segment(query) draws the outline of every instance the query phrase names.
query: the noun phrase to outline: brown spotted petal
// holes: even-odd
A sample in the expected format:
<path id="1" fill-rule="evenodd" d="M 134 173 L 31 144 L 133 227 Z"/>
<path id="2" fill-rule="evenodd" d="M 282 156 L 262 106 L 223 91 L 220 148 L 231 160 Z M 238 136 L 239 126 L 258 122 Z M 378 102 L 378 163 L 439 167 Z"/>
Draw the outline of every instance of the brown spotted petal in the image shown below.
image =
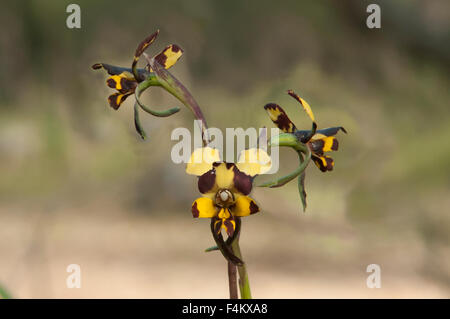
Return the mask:
<path id="1" fill-rule="evenodd" d="M 252 181 L 253 183 L 252 177 L 242 172 L 235 166 L 233 167 L 234 175 L 233 181 L 234 185 L 234 188 L 239 192 L 245 195 L 247 195 L 251 192 L 252 188 Z"/>
<path id="2" fill-rule="evenodd" d="M 212 199 L 204 197 L 203 197 L 196 199 L 192 205 L 191 210 L 192 214 L 194 218 L 211 218 L 215 216 L 217 212 L 216 213 L 216 208 Z"/>
<path id="3" fill-rule="evenodd" d="M 127 97 L 133 94 L 133 93 L 124 94 L 120 93 L 114 93 L 108 97 L 108 102 L 111 107 L 116 110 L 120 107 L 121 104 L 125 101 Z"/>
<path id="4" fill-rule="evenodd" d="M 264 106 L 264 108 L 273 122 L 278 128 L 284 132 L 289 133 L 295 132 L 296 131 L 296 127 L 294 124 L 288 117 L 284 110 L 278 105 L 274 103 L 269 103 Z"/>
<path id="5" fill-rule="evenodd" d="M 311 151 L 315 154 L 321 156 L 326 152 L 335 151 L 337 151 L 339 146 L 338 140 L 333 136 L 326 137 L 328 136 L 321 138 L 315 140 L 313 139 L 308 142 L 308 145 Z"/>
<path id="6" fill-rule="evenodd" d="M 134 93 L 135 90 L 137 86 L 137 81 L 135 80 L 133 75 L 127 72 L 124 72 L 118 75 L 113 75 L 108 78 L 106 82 L 108 87 L 115 89 L 120 93 L 126 94 L 127 93 Z"/>
<path id="7" fill-rule="evenodd" d="M 157 62 L 166 69 L 168 69 L 174 65 L 182 55 L 183 51 L 179 46 L 175 44 L 172 44 L 163 49 L 163 51 L 154 57 L 155 61 Z"/>
<path id="8" fill-rule="evenodd" d="M 233 215 L 230 214 L 230 217 L 226 219 L 225 218 L 222 222 L 223 225 L 222 226 L 225 230 L 228 236 L 231 237 L 234 235 L 235 229 L 235 222 L 233 218 Z"/>
<path id="9" fill-rule="evenodd" d="M 251 192 L 253 179 L 252 177 L 240 171 L 234 163 L 217 162 L 213 163 L 213 168 L 199 177 L 198 184 L 199 191 L 204 194 L 207 193 L 215 192 L 219 189 L 228 189 L 247 195 Z"/>
<path id="10" fill-rule="evenodd" d="M 327 156 L 320 156 L 312 155 L 311 157 L 314 162 L 319 169 L 323 172 L 330 171 L 332 171 L 334 167 L 334 161 L 331 157 Z"/>
<path id="11" fill-rule="evenodd" d="M 216 227 L 215 226 L 216 231 L 220 232 L 220 229 L 224 229 L 229 237 L 232 237 L 234 233 L 236 227 L 236 223 L 233 215 L 228 208 L 223 208 L 219 211 L 218 215 L 219 221 L 218 219 L 217 224 L 220 224 L 220 228 Z"/>
<path id="12" fill-rule="evenodd" d="M 134 77 L 132 73 L 130 73 L 130 69 L 123 68 L 101 63 L 97 63 L 92 66 L 93 69 L 105 69 L 111 76 L 107 78 L 106 82 L 108 87 L 115 89 L 117 92 L 113 94 L 108 97 L 108 103 L 113 109 L 117 110 L 120 106 L 130 95 L 134 94 L 135 90 L 137 86 L 137 82 Z"/>
<path id="13" fill-rule="evenodd" d="M 339 147 L 339 143 L 335 135 L 341 130 L 347 134 L 346 130 L 342 127 L 332 127 L 330 128 L 322 129 L 317 131 L 312 137 L 307 144 L 312 153 L 312 159 L 318 168 L 323 172 L 329 171 L 333 170 L 334 166 L 334 161 L 331 157 L 324 155 L 324 153 L 333 151 L 337 151 Z M 297 131 L 298 134 L 304 131 Z"/>
<path id="14" fill-rule="evenodd" d="M 236 199 L 234 206 L 230 209 L 232 209 L 232 212 L 235 217 L 242 217 L 249 216 L 256 213 L 260 211 L 259 207 L 258 206 L 253 199 L 247 196 L 241 196 Z"/>

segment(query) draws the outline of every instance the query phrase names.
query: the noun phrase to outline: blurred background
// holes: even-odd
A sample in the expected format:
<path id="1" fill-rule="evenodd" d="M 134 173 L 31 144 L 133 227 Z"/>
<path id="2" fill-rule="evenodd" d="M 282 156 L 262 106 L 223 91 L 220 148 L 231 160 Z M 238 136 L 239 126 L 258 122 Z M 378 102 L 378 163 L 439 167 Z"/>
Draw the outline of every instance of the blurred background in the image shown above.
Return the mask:
<path id="1" fill-rule="evenodd" d="M 178 43 L 186 52 L 171 72 L 184 83 L 201 105 L 210 127 L 274 127 L 262 107 L 270 101 L 280 104 L 299 128 L 310 129 L 310 121 L 285 91 L 292 88 L 311 104 L 320 127 L 343 125 L 349 134 L 339 133 L 340 149 L 334 155 L 335 171 L 322 173 L 312 164 L 307 171 L 308 209 L 303 214 L 295 181 L 279 189 L 254 189 L 253 195 L 263 212 L 243 220 L 241 246 L 248 269 L 253 295 L 257 298 L 406 298 L 450 298 L 450 107 L 449 75 L 450 57 L 450 3 L 446 1 L 375 1 L 381 8 L 381 29 L 366 28 L 366 6 L 374 1 L 254 1 L 75 1 L 81 8 L 81 29 L 66 28 L 66 6 L 74 1 L 2 1 L 0 21 L 0 290 L 16 298 L 226 298 L 228 294 L 226 264 L 219 252 L 203 253 L 204 249 L 213 245 L 208 220 L 193 220 L 189 207 L 198 194 L 195 177 L 184 174 L 184 165 L 175 165 L 170 159 L 172 129 L 179 127 L 193 128 L 192 116 L 187 109 L 167 119 L 140 114 L 149 138 L 143 143 L 135 132 L 131 96 L 117 112 L 108 106 L 107 97 L 114 91 L 105 85 L 106 73 L 90 69 L 91 64 L 99 62 L 130 66 L 135 48 L 142 39 L 159 28 L 162 32 L 148 53 L 155 54 L 168 44 Z M 181 103 L 157 87 L 146 91 L 144 102 L 162 109 Z M 67 265 L 80 264 L 82 289 L 66 288 Z M 366 285 L 368 264 L 381 266 L 382 289 L 369 289 Z M 298 164 L 294 151 L 281 149 L 281 174 L 291 171 Z"/>

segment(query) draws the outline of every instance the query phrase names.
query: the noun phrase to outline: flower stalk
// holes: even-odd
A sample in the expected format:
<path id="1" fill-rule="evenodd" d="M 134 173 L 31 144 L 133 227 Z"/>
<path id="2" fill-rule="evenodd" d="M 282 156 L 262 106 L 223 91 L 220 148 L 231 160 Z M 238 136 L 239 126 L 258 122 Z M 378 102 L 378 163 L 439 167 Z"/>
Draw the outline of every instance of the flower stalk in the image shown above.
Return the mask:
<path id="1" fill-rule="evenodd" d="M 250 285 L 247 270 L 245 264 L 244 264 L 236 266 L 238 270 L 239 276 L 239 286 L 241 299 L 252 299 Z M 231 248 L 235 256 L 242 260 L 242 256 L 239 244 L 239 233 L 237 237 L 233 242 L 232 241 Z"/>
<path id="2" fill-rule="evenodd" d="M 302 174 L 308 165 L 310 161 L 311 157 L 311 153 L 308 147 L 304 144 L 299 141 L 293 134 L 287 133 L 281 133 L 270 140 L 269 145 L 274 146 L 282 146 L 289 147 L 293 148 L 298 153 L 299 159 L 300 164 L 296 170 L 289 174 L 272 181 L 266 182 L 257 186 L 262 187 L 268 187 L 273 188 L 280 187 L 284 185 L 298 176 Z M 306 156 L 304 160 L 302 153 Z"/>
<path id="3" fill-rule="evenodd" d="M 237 287 L 237 282 L 236 267 L 232 262 L 228 261 L 227 263 L 228 271 L 229 287 L 229 291 L 230 299 L 239 299 Z"/>
<path id="4" fill-rule="evenodd" d="M 175 78 L 172 74 L 160 65 L 154 58 L 150 58 L 147 54 L 144 53 L 144 57 L 146 58 L 154 73 L 159 85 L 163 87 L 164 89 L 175 97 L 185 105 L 189 109 L 190 109 L 194 116 L 197 120 L 201 121 L 202 139 L 205 147 L 209 142 L 209 138 L 207 134 L 207 124 L 204 116 L 197 102 L 190 93 L 179 80 Z"/>

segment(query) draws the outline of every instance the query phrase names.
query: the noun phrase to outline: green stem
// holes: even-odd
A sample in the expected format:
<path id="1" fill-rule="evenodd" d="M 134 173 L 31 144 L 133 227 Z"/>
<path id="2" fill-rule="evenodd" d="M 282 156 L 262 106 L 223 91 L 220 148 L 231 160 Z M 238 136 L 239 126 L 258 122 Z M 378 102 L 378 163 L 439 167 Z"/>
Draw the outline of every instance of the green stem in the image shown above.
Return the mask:
<path id="1" fill-rule="evenodd" d="M 240 295 L 241 299 L 252 299 L 250 285 L 248 275 L 246 268 L 246 264 L 245 263 L 237 267 L 239 275 L 239 281 Z M 240 250 L 239 241 L 239 237 L 238 237 L 231 243 L 231 248 L 235 256 L 242 260 L 242 255 Z"/>
<path id="2" fill-rule="evenodd" d="M 303 171 L 298 177 L 298 189 L 302 204 L 303 210 L 303 212 L 305 212 L 307 204 L 306 201 L 306 197 L 305 184 L 304 186 L 305 180 L 305 171 Z M 303 154 L 299 151 L 297 151 L 299 158 L 300 163 L 303 163 L 304 161 Z"/>
<path id="3" fill-rule="evenodd" d="M 145 131 L 142 126 L 140 119 L 139 112 L 139 106 L 137 102 L 135 102 L 134 107 L 134 120 L 135 128 L 138 133 L 143 140 L 147 139 L 146 138 L 146 134 Z"/>
<path id="4" fill-rule="evenodd" d="M 298 141 L 294 134 L 288 133 L 283 133 L 274 137 L 270 143 L 271 145 L 286 146 L 291 147 L 295 149 L 299 155 L 300 164 L 296 170 L 289 174 L 274 180 L 258 185 L 258 187 L 269 187 L 271 188 L 280 187 L 284 185 L 298 176 L 303 173 L 310 161 L 311 157 L 311 152 L 308 146 Z M 305 159 L 303 161 L 302 153 L 306 154 L 305 155 Z"/>
<path id="5" fill-rule="evenodd" d="M 180 109 L 179 107 L 175 107 L 164 111 L 156 111 L 151 109 L 147 106 L 142 103 L 140 99 L 140 96 L 144 90 L 145 90 L 151 86 L 161 86 L 158 80 L 155 75 L 151 74 L 147 79 L 139 83 L 135 90 L 135 95 L 136 101 L 141 108 L 148 113 L 155 116 L 160 117 L 167 117 L 174 114 L 175 113 L 177 113 Z"/>

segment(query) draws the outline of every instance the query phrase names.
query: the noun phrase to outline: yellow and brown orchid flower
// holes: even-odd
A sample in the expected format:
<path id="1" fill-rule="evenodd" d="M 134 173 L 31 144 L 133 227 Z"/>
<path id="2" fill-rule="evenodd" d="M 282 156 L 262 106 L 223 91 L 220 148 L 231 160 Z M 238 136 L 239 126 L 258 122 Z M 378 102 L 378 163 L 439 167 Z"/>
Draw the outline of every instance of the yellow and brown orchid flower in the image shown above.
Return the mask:
<path id="1" fill-rule="evenodd" d="M 274 103 L 270 103 L 264 106 L 270 118 L 279 129 L 284 132 L 272 138 L 270 144 L 273 146 L 287 146 L 293 148 L 298 154 L 300 163 L 297 169 L 291 173 L 276 180 L 267 182 L 258 186 L 263 187 L 279 187 L 284 185 L 298 176 L 298 187 L 304 211 L 306 208 L 305 173 L 306 167 L 311 159 L 322 172 L 331 171 L 334 167 L 334 160 L 329 156 L 325 155 L 326 152 L 337 151 L 339 144 L 335 136 L 339 130 L 346 131 L 343 127 L 334 127 L 317 130 L 317 126 L 314 115 L 308 103 L 291 90 L 287 93 L 300 103 L 312 122 L 312 130 L 298 130 L 295 125 L 288 117 L 284 110 L 278 105 Z"/>
<path id="2" fill-rule="evenodd" d="M 163 111 L 156 111 L 143 104 L 140 100 L 140 94 L 145 90 L 151 86 L 157 86 L 164 87 L 167 91 L 166 82 L 162 83 L 154 70 L 155 65 L 159 68 L 166 70 L 173 66 L 183 54 L 183 50 L 176 44 L 172 44 L 163 49 L 162 51 L 151 59 L 154 64 L 154 66 L 147 65 L 145 68 L 138 69 L 137 64 L 141 55 L 145 55 L 144 51 L 153 43 L 160 31 L 156 31 L 141 42 L 136 49 L 131 68 L 119 67 L 103 63 L 97 63 L 92 66 L 93 69 L 105 69 L 110 76 L 106 79 L 107 86 L 117 91 L 108 97 L 108 103 L 113 109 L 118 110 L 121 105 L 129 96 L 134 94 L 136 99 L 135 108 L 135 126 L 137 131 L 144 140 L 146 136 L 139 121 L 138 107 L 150 114 L 160 117 L 167 117 L 179 111 L 178 107 L 173 108 Z M 170 90 L 169 93 L 174 93 Z"/>
<path id="3" fill-rule="evenodd" d="M 314 162 L 319 169 L 323 172 L 329 171 L 333 170 L 334 166 L 334 160 L 329 156 L 324 154 L 324 153 L 338 150 L 339 144 L 337 139 L 335 136 L 339 130 L 341 130 L 346 133 L 346 130 L 342 127 L 332 127 L 330 128 L 317 130 L 316 132 L 307 143 L 307 145 L 310 149 L 312 153 L 311 157 Z M 294 134 L 301 137 L 307 135 L 310 131 L 306 131 L 298 130 Z"/>
<path id="4" fill-rule="evenodd" d="M 107 64 L 101 63 L 97 63 L 92 66 L 93 69 L 105 69 L 110 76 L 106 81 L 108 87 L 115 89 L 118 91 L 108 97 L 108 102 L 113 109 L 117 110 L 127 97 L 135 93 L 135 90 L 139 82 L 143 81 L 150 76 L 153 70 L 148 66 L 144 69 L 136 69 L 140 57 L 143 53 L 155 40 L 159 34 L 159 30 L 149 36 L 140 43 L 136 50 L 131 68 L 125 68 L 117 67 Z M 183 50 L 176 44 L 171 44 L 165 48 L 158 54 L 154 58 L 158 63 L 166 69 L 168 69 L 174 65 L 183 54 Z"/>
<path id="5" fill-rule="evenodd" d="M 263 174 L 270 170 L 271 164 L 269 155 L 263 149 L 250 149 L 241 152 L 239 159 L 237 163 L 230 163 L 222 162 L 218 150 L 209 147 L 205 147 L 194 150 L 185 171 L 189 174 L 198 176 L 198 189 L 203 196 L 195 200 L 192 205 L 191 211 L 194 218 L 211 218 L 211 226 L 216 243 L 219 239 L 218 246 L 223 246 L 223 240 L 221 236 L 221 230 L 224 229 L 229 238 L 233 238 L 236 234 L 241 217 L 249 216 L 260 211 L 259 207 L 253 199 L 248 196 L 252 190 L 254 176 Z M 227 259 L 231 258 L 222 251 Z"/>
<path id="6" fill-rule="evenodd" d="M 302 106 L 312 121 L 313 122 L 313 126 L 311 130 L 298 130 L 293 122 L 288 117 L 284 110 L 278 105 L 274 103 L 270 103 L 264 106 L 274 124 L 281 130 L 286 133 L 291 133 L 295 135 L 300 142 L 306 144 L 312 152 L 311 157 L 315 164 L 322 172 L 331 171 L 334 167 L 334 161 L 331 157 L 324 154 L 324 153 L 338 150 L 339 144 L 335 135 L 341 130 L 346 133 L 346 130 L 342 127 L 333 127 L 317 130 L 317 125 L 315 121 L 314 115 L 308 103 L 291 90 L 289 90 L 288 94 L 298 101 Z"/>
<path id="7" fill-rule="evenodd" d="M 194 151 L 185 171 L 189 174 L 199 176 L 198 183 L 198 190 L 204 195 L 193 202 L 192 209 L 193 218 L 216 218 L 215 227 L 215 231 L 220 232 L 223 228 L 229 236 L 233 236 L 235 228 L 234 217 L 245 217 L 259 212 L 259 208 L 255 201 L 248 196 L 252 189 L 253 179 L 256 175 L 263 174 L 270 169 L 270 158 L 268 154 L 261 149 L 251 149 L 243 151 L 240 156 L 238 163 L 231 163 L 221 162 L 218 150 L 208 147 L 204 147 Z"/>

